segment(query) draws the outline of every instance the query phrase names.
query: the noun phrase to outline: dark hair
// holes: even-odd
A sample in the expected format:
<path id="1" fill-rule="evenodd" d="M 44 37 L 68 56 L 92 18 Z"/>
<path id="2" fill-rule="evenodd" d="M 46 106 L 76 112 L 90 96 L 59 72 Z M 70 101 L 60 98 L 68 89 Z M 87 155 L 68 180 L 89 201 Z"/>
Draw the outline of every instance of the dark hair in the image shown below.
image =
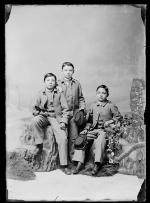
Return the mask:
<path id="1" fill-rule="evenodd" d="M 108 97 L 109 95 L 109 90 L 107 86 L 105 85 L 101 85 L 97 87 L 96 92 L 97 92 L 99 88 L 101 88 L 105 89 L 105 90 L 107 94 Z"/>
<path id="2" fill-rule="evenodd" d="M 54 77 L 56 82 L 57 80 L 57 78 L 55 74 L 51 73 L 47 73 L 44 77 L 44 83 L 47 77 Z"/>
<path id="3" fill-rule="evenodd" d="M 68 62 L 64 62 L 62 65 L 62 71 L 65 65 L 66 66 L 71 66 L 73 69 L 73 73 L 74 71 L 74 67 L 72 63 Z"/>

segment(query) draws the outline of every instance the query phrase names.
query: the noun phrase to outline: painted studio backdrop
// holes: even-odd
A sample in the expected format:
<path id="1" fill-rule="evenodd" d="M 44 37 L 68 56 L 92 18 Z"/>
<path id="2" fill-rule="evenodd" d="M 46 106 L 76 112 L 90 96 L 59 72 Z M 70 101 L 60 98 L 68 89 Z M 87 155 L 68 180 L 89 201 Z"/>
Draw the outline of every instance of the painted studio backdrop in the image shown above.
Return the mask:
<path id="1" fill-rule="evenodd" d="M 12 6 L 11 14 L 5 28 L 6 60 L 6 99 L 8 112 L 14 109 L 23 111 L 25 109 L 30 112 L 34 96 L 43 85 L 43 77 L 46 73 L 51 72 L 57 75 L 58 79 L 62 77 L 61 64 L 67 60 L 74 64 L 75 68 L 74 78 L 78 79 L 82 85 L 84 97 L 88 106 L 95 98 L 95 91 L 97 86 L 101 84 L 107 85 L 110 89 L 110 94 L 109 99 L 116 103 L 121 112 L 125 112 L 130 111 L 130 91 L 133 78 L 137 78 L 145 80 L 145 27 L 142 21 L 140 9 L 127 5 L 47 5 L 40 6 L 38 5 L 27 5 L 23 6 Z"/>

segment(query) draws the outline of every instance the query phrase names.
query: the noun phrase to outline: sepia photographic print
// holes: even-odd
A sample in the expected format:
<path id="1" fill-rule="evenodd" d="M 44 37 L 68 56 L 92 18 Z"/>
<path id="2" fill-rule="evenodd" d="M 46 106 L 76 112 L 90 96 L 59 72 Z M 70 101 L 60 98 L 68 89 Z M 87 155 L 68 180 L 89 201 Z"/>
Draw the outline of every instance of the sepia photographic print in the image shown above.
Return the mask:
<path id="1" fill-rule="evenodd" d="M 6 199 L 13 201 L 92 201 L 146 201 L 146 125 L 145 121 L 146 97 L 146 4 L 92 4 L 37 5 L 39 4 L 28 5 L 6 4 L 5 9 L 5 54 L 6 108 Z"/>

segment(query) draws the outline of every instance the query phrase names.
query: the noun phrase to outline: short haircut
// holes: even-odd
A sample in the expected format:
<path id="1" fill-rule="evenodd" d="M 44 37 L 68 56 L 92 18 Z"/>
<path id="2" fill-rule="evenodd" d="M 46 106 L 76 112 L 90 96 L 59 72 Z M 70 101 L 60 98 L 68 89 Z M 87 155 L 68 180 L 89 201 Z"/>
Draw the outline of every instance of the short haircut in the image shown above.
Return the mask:
<path id="1" fill-rule="evenodd" d="M 96 92 L 97 92 L 99 88 L 101 88 L 105 89 L 105 90 L 107 94 L 108 97 L 109 95 L 109 90 L 107 86 L 105 85 L 101 85 L 97 87 Z"/>
<path id="2" fill-rule="evenodd" d="M 73 69 L 73 73 L 74 71 L 74 65 L 72 63 L 68 62 L 64 62 L 62 65 L 62 71 L 65 65 L 66 66 L 71 66 Z"/>
<path id="3" fill-rule="evenodd" d="M 44 83 L 47 77 L 54 77 L 56 82 L 57 80 L 57 78 L 55 74 L 51 73 L 47 73 L 44 77 Z"/>

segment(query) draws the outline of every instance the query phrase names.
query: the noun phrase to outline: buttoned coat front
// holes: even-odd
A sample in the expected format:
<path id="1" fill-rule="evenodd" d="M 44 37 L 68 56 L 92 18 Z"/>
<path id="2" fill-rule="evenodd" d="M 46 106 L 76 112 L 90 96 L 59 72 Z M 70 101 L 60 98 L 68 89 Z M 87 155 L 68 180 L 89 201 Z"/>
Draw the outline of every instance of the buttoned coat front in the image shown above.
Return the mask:
<path id="1" fill-rule="evenodd" d="M 92 104 L 88 112 L 87 117 L 87 123 L 85 128 L 87 129 L 92 128 L 94 129 L 96 126 L 99 120 L 100 121 L 105 122 L 110 120 L 113 119 L 114 121 L 122 117 L 121 116 L 121 115 L 119 111 L 117 106 L 110 101 L 108 99 L 105 104 L 102 106 L 97 102 L 92 103 Z"/>
<path id="2" fill-rule="evenodd" d="M 56 115 L 56 120 L 57 118 L 58 122 L 63 122 L 67 124 L 68 124 L 69 112 L 68 105 L 66 99 L 63 94 L 64 93 L 61 93 L 58 89 L 54 89 L 53 104 Z M 40 113 L 40 109 L 46 109 L 47 102 L 48 98 L 47 98 L 45 90 L 41 90 L 43 91 L 39 91 L 34 104 L 33 109 L 33 115 L 38 115 Z"/>
<path id="3" fill-rule="evenodd" d="M 72 90 L 73 108 L 74 112 L 76 109 L 85 109 L 85 100 L 83 96 L 81 85 L 78 80 L 77 80 L 73 78 L 72 79 L 71 84 Z M 67 88 L 65 84 L 65 81 L 63 80 L 58 80 L 58 87 L 59 85 L 62 89 L 62 91 L 65 97 L 67 98 L 68 95 L 66 95 L 66 88 Z"/>

